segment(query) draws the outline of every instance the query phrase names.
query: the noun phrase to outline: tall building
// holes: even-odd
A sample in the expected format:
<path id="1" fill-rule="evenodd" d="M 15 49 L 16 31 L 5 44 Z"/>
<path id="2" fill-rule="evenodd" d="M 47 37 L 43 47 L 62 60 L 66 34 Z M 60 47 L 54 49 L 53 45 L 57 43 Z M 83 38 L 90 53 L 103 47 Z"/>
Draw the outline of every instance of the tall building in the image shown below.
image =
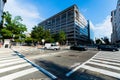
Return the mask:
<path id="1" fill-rule="evenodd" d="M 116 9 L 111 12 L 111 16 L 112 16 L 111 20 L 112 24 L 112 28 L 111 41 L 113 43 L 120 43 L 120 0 L 118 0 Z"/>
<path id="2" fill-rule="evenodd" d="M 2 19 L 1 15 L 2 17 L 4 5 L 5 4 L 7 0 L 0 0 L 0 23 Z"/>
<path id="3" fill-rule="evenodd" d="M 89 41 L 90 34 L 89 31 L 90 33 L 89 29 L 90 30 L 88 26 L 88 22 L 87 21 L 84 17 L 79 11 L 78 7 L 75 5 L 72 6 L 64 10 L 49 18 L 40 23 L 39 22 L 39 26 L 42 26 L 46 29 L 51 30 L 49 31 L 53 34 L 59 33 L 60 30 L 62 30 L 66 33 L 67 41 L 69 44 L 85 44 L 86 42 L 86 45 Z"/>

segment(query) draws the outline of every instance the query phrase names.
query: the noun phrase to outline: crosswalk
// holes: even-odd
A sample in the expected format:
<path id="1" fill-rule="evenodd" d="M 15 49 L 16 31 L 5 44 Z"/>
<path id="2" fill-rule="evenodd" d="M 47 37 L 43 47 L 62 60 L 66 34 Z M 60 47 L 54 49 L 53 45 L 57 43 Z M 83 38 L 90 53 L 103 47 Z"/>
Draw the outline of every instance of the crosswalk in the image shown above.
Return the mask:
<path id="1" fill-rule="evenodd" d="M 6 55 L 4 51 L 3 55 L 1 52 L 0 57 L 0 80 L 27 80 L 36 79 L 34 80 L 39 79 L 37 80 L 42 79 L 50 80 L 50 78 L 49 78 L 44 74 L 38 70 L 38 69 L 34 67 L 29 63 L 23 59 L 16 55 L 14 54 L 16 53 L 7 53 Z M 36 72 L 37 74 L 34 76 L 34 75 Z"/>
<path id="2" fill-rule="evenodd" d="M 93 57 L 83 65 L 80 67 L 94 72 L 97 72 L 108 76 L 120 79 L 120 51 L 116 52 L 110 52 L 104 51 L 100 51 L 98 54 Z"/>

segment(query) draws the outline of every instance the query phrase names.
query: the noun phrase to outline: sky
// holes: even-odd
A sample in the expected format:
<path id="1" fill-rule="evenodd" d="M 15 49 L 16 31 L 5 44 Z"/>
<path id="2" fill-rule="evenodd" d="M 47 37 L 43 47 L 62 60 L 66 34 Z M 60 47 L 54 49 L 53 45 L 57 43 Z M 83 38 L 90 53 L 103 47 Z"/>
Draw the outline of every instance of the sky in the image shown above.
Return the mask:
<path id="1" fill-rule="evenodd" d="M 111 37 L 112 30 L 112 26 L 110 21 L 111 15 L 111 11 L 115 9 L 117 4 L 117 0 L 7 0 L 4 11 L 9 11 L 13 16 L 21 16 L 23 20 L 23 22 L 27 27 L 29 32 L 31 31 L 33 27 L 42 21 L 59 12 L 74 4 L 76 4 L 78 7 L 80 11 L 80 13 L 82 13 L 87 20 L 90 20 L 92 26 L 91 27 L 94 33 L 94 39 L 95 37 L 98 38 L 105 37 L 105 36 L 109 38 Z"/>

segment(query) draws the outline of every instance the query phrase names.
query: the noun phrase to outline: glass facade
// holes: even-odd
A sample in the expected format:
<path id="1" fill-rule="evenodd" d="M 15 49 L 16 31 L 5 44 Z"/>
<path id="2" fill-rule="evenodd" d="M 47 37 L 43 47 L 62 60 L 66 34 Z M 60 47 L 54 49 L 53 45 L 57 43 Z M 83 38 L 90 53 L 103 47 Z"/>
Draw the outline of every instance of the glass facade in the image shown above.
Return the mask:
<path id="1" fill-rule="evenodd" d="M 0 23 L 2 19 L 1 15 L 2 17 L 3 12 L 4 2 L 5 4 L 6 0 L 0 0 Z"/>
<path id="2" fill-rule="evenodd" d="M 116 9 L 111 12 L 111 17 L 112 15 L 111 19 L 112 25 L 112 31 L 111 38 L 111 42 L 115 44 L 120 44 L 120 0 L 118 0 Z"/>
<path id="3" fill-rule="evenodd" d="M 45 29 L 49 29 L 52 34 L 56 34 L 57 33 L 61 30 L 63 30 L 66 34 L 67 39 L 68 43 L 72 44 L 76 44 L 87 43 L 89 39 L 88 38 L 88 33 L 89 35 L 88 30 L 88 23 L 87 21 L 81 13 L 79 13 L 79 10 L 77 6 L 75 5 L 74 5 L 70 7 L 51 17 L 44 21 L 40 23 L 39 22 L 39 26 L 43 26 Z"/>

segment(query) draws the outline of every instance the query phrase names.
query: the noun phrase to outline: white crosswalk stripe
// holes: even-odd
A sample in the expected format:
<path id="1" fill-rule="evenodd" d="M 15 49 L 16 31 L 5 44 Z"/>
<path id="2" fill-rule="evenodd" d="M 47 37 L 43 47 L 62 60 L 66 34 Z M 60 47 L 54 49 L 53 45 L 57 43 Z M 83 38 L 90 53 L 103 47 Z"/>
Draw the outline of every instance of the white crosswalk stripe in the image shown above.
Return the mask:
<path id="1" fill-rule="evenodd" d="M 93 57 L 83 65 L 80 67 L 94 72 L 96 72 L 109 76 L 114 77 L 120 79 L 120 51 L 118 52 L 106 52 L 102 51 L 100 52 L 96 55 Z"/>
<path id="2" fill-rule="evenodd" d="M 20 58 L 17 56 L 9 56 L 11 57 L 6 57 L 0 58 L 0 62 L 2 60 L 9 59 Z"/>
<path id="3" fill-rule="evenodd" d="M 16 53 L 11 53 L 7 54 L 2 54 L 4 55 L 0 54 L 0 80 L 12 80 L 18 78 L 22 78 L 20 77 L 24 78 L 27 74 L 28 77 L 30 73 L 31 74 L 37 73 L 36 72 L 40 74 L 40 78 L 42 76 L 46 78 L 49 78 L 47 76 L 42 73 L 35 67 L 34 67 L 29 63 L 25 60 L 21 58 L 16 55 L 12 55 Z M 31 76 L 29 76 L 33 78 L 35 77 Z M 27 79 L 28 80 L 29 80 L 31 79 Z M 26 79 L 25 77 L 25 80 L 26 80 Z"/>
<path id="4" fill-rule="evenodd" d="M 18 59 L 9 59 L 0 61 L 0 65 L 2 63 L 7 63 L 20 60 L 24 60 L 20 58 L 16 58 Z"/>
<path id="5" fill-rule="evenodd" d="M 11 65 L 21 63 L 27 62 L 24 60 L 19 60 L 21 61 L 17 61 L 6 63 L 1 63 L 0 67 L 8 66 Z"/>
<path id="6" fill-rule="evenodd" d="M 32 73 L 38 71 L 36 68 L 32 68 L 25 70 L 11 74 L 0 78 L 0 80 L 12 80 L 19 77 Z"/>

